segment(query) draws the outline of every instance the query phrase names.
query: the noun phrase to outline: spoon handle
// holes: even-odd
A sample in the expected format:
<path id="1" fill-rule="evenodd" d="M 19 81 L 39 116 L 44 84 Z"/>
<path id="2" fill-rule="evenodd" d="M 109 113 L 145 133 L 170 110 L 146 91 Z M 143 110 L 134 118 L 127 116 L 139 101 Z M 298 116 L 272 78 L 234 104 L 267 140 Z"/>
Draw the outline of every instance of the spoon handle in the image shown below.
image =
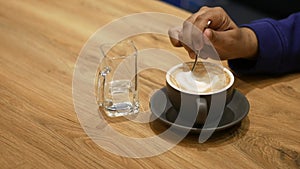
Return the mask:
<path id="1" fill-rule="evenodd" d="M 196 65 L 200 52 L 201 51 L 197 51 L 197 52 L 193 66 L 191 70 L 192 71 L 194 71 Z"/>
<path id="2" fill-rule="evenodd" d="M 197 50 L 196 57 L 192 68 L 191 71 L 194 71 L 198 58 L 200 54 L 200 50 Z M 205 28 L 205 29 L 208 28 L 211 23 L 211 20 L 209 20 Z"/>

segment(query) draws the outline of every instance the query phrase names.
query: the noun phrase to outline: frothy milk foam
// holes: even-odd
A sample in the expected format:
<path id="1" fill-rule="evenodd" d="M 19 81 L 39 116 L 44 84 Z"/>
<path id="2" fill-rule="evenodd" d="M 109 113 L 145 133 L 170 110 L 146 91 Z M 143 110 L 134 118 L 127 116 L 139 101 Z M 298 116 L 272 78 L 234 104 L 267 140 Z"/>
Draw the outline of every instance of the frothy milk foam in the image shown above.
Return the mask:
<path id="1" fill-rule="evenodd" d="M 185 90 L 189 92 L 201 93 L 206 92 L 210 92 L 219 90 L 223 88 L 228 85 L 230 79 L 227 73 L 223 71 L 220 67 L 210 65 L 210 64 L 203 66 L 202 64 L 200 65 L 196 65 L 196 69 L 192 72 L 191 73 L 190 69 L 183 66 L 179 67 L 172 72 L 170 78 L 173 84 L 179 88 Z"/>

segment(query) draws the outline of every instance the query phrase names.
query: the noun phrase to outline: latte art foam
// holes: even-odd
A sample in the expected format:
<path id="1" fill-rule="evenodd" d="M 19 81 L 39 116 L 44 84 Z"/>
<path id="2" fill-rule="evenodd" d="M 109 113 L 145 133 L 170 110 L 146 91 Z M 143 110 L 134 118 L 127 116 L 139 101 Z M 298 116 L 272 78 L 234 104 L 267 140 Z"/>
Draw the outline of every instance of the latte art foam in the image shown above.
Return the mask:
<path id="1" fill-rule="evenodd" d="M 179 84 L 180 84 L 179 87 L 185 90 L 195 92 L 209 92 L 209 91 L 222 89 L 225 83 L 225 79 L 218 76 L 213 75 L 211 78 L 208 75 L 203 77 L 197 77 L 190 71 L 188 72 L 180 72 L 176 74 L 175 79 L 178 85 Z"/>
<path id="2" fill-rule="evenodd" d="M 190 92 L 199 93 L 212 92 L 220 90 L 227 86 L 229 84 L 230 80 L 229 76 L 224 70 L 217 66 L 209 64 L 205 64 L 205 66 L 202 64 L 197 64 L 196 69 L 192 72 L 191 72 L 189 67 L 185 67 L 190 65 L 184 65 L 174 70 L 170 75 L 170 79 L 173 84 L 178 88 L 185 91 Z"/>

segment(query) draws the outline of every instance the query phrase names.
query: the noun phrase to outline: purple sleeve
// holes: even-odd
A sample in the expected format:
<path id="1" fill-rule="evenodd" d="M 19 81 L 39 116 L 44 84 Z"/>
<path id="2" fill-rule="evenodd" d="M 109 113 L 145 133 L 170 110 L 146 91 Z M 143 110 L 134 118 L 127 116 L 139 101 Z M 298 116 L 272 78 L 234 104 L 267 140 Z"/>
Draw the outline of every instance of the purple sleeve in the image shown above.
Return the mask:
<path id="1" fill-rule="evenodd" d="M 291 15 L 287 18 L 282 20 L 264 19 L 258 20 L 246 25 L 241 25 L 244 27 L 248 27 L 254 31 L 258 39 L 258 45 L 259 47 L 257 60 L 253 60 L 239 59 L 229 60 L 228 63 L 232 70 L 239 74 L 280 74 L 293 72 L 300 71 L 300 12 Z"/>

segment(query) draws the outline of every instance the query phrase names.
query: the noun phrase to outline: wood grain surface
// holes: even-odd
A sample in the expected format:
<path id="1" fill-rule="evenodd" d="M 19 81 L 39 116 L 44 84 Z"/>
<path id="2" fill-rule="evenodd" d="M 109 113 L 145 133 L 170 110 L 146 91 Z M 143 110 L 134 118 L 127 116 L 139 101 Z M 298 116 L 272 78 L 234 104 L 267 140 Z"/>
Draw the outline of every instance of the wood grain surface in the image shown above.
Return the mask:
<path id="1" fill-rule="evenodd" d="M 262 168 L 272 169 L 277 168 L 300 168 L 300 74 L 292 74 L 279 77 L 236 77 L 235 87 L 248 97 L 250 104 L 250 112 L 240 125 L 218 133 L 201 145 L 197 141 L 198 135 L 189 135 L 173 148 L 168 151 L 156 156 L 145 158 L 129 158 L 116 155 L 105 150 L 99 146 L 86 134 L 81 125 L 74 108 L 72 90 L 72 80 L 77 58 L 90 36 L 103 26 L 125 15 L 142 12 L 161 12 L 175 15 L 183 19 L 189 17 L 189 13 L 159 1 L 139 0 L 112 0 L 66 0 L 62 1 L 22 0 L 0 1 L 0 137 L 0 168 L 169 168 L 210 168 L 214 169 L 223 168 L 251 168 L 255 169 Z M 117 131 L 130 137 L 143 138 L 154 136 L 164 131 L 167 127 L 162 123 L 158 122 L 138 124 L 128 120 L 107 118 L 108 123 Z M 153 92 L 165 85 L 165 72 L 155 69 L 140 72 L 140 89 L 141 109 L 145 112 L 149 111 L 149 100 Z M 139 49 L 157 47 L 173 51 L 184 60 L 189 60 L 184 49 L 175 49 L 169 42 L 168 37 L 161 35 L 146 34 L 132 37 Z"/>

